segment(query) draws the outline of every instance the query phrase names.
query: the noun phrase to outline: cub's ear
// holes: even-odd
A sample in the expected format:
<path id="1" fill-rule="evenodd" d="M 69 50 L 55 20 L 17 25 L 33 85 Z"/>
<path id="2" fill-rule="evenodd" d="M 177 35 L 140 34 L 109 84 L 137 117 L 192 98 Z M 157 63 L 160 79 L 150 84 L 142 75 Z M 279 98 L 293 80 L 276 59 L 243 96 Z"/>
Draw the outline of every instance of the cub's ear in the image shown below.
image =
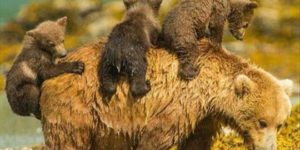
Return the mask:
<path id="1" fill-rule="evenodd" d="M 253 90 L 255 84 L 250 78 L 243 74 L 239 75 L 235 78 L 234 83 L 235 88 L 235 92 L 239 97 L 243 97 L 245 95 L 249 93 Z"/>
<path id="2" fill-rule="evenodd" d="M 293 92 L 293 85 L 294 85 L 293 81 L 288 79 L 283 79 L 285 80 L 281 80 L 279 81 L 281 86 L 284 90 L 288 96 L 291 96 Z"/>
<path id="3" fill-rule="evenodd" d="M 38 32 L 35 28 L 34 30 L 27 31 L 26 34 L 26 35 L 30 36 L 34 38 L 37 38 L 38 36 Z"/>
<path id="4" fill-rule="evenodd" d="M 250 10 L 257 8 L 258 6 L 257 2 L 253 1 L 251 1 L 247 3 L 246 6 L 247 9 Z"/>
<path id="5" fill-rule="evenodd" d="M 126 9 L 130 8 L 133 4 L 137 2 L 137 0 L 123 0 L 124 6 L 125 4 Z"/>
<path id="6" fill-rule="evenodd" d="M 158 11 L 161 5 L 162 1 L 163 0 L 149 0 L 150 4 L 151 4 L 152 8 Z"/>
<path id="7" fill-rule="evenodd" d="M 67 17 L 65 16 L 65 17 L 60 18 L 55 22 L 59 25 L 65 27 L 67 24 Z"/>

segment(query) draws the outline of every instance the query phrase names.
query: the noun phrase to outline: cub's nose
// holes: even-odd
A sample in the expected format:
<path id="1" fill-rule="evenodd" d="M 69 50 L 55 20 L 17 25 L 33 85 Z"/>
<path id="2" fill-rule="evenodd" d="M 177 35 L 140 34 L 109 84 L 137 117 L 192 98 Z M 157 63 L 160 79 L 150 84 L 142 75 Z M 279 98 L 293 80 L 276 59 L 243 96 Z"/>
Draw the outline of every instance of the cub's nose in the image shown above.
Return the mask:
<path id="1" fill-rule="evenodd" d="M 60 44 L 55 47 L 56 55 L 56 56 L 61 58 L 66 56 L 67 54 L 67 53 L 66 49 L 65 49 L 63 44 Z"/>
<path id="2" fill-rule="evenodd" d="M 239 36 L 235 38 L 238 40 L 243 41 L 243 36 Z"/>
<path id="3" fill-rule="evenodd" d="M 66 57 L 67 53 L 65 50 L 63 53 L 62 51 L 59 55 L 60 58 Z"/>

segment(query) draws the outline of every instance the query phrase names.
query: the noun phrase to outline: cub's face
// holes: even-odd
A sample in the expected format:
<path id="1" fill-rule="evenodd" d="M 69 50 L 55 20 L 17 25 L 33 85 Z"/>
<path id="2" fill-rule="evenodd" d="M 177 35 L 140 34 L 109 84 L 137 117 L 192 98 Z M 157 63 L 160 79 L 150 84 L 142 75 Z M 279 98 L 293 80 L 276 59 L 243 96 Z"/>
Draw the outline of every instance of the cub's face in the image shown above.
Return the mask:
<path id="1" fill-rule="evenodd" d="M 151 7 L 156 14 L 158 13 L 160 6 L 162 2 L 162 0 L 123 0 L 123 2 L 127 10 L 132 7 L 138 3 L 147 4 Z"/>
<path id="2" fill-rule="evenodd" d="M 254 13 L 254 9 L 257 8 L 257 3 L 252 1 L 244 0 L 243 1 L 239 0 L 231 0 L 231 11 L 228 17 L 229 27 L 229 29 L 232 35 L 238 40 L 243 40 L 244 34 L 245 36 L 245 31 L 248 27 L 252 19 Z"/>
<path id="3" fill-rule="evenodd" d="M 277 79 L 272 81 L 268 79 L 256 80 L 243 75 L 240 75 L 236 80 L 235 84 L 235 88 L 238 99 L 238 105 L 240 109 L 236 113 L 237 120 L 236 121 L 236 128 L 240 134 L 244 137 L 246 144 L 250 150 L 276 150 L 276 144 L 277 134 L 285 122 L 290 113 L 291 109 L 291 104 L 288 96 L 291 92 L 292 86 L 292 81 L 288 80 L 284 80 L 278 81 Z"/>
<path id="4" fill-rule="evenodd" d="M 49 52 L 52 56 L 54 58 L 61 57 L 65 57 L 67 53 L 66 49 L 64 48 L 65 28 L 66 30 L 67 21 L 67 17 L 63 17 L 54 22 L 55 21 L 47 21 L 42 23 L 32 30 L 27 32 L 27 36 L 28 35 L 34 38 L 38 43 L 41 48 L 45 51 Z"/>

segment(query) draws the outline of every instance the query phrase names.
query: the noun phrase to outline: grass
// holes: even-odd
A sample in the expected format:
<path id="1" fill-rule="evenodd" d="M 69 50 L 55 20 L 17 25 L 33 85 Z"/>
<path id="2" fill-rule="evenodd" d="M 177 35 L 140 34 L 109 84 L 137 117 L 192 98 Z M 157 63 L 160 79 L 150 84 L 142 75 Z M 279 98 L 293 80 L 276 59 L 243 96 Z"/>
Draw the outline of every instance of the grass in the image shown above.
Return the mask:
<path id="1" fill-rule="evenodd" d="M 277 145 L 279 150 L 299 150 L 300 148 L 300 103 L 296 105 L 295 105 L 292 111 L 291 115 L 287 120 L 283 128 L 279 133 L 277 140 Z M 246 150 L 246 148 L 243 143 L 243 140 L 239 136 L 234 133 L 227 135 L 221 134 L 217 136 L 213 145 L 213 150 Z"/>

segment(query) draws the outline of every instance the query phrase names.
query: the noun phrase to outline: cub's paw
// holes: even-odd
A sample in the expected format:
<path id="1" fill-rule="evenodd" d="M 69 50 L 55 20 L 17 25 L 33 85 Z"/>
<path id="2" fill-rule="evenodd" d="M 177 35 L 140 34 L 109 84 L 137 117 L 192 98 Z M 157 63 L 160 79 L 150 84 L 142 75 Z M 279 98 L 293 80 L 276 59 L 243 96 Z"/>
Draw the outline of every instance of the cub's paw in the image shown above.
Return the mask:
<path id="1" fill-rule="evenodd" d="M 104 93 L 102 94 L 106 96 L 111 96 L 116 93 L 116 85 L 112 83 L 110 84 L 104 84 L 99 88 L 99 92 L 100 92 Z"/>
<path id="2" fill-rule="evenodd" d="M 208 41 L 210 46 L 209 49 L 212 49 L 216 51 L 221 50 L 222 50 L 222 44 L 214 41 L 212 40 L 210 40 Z"/>
<path id="3" fill-rule="evenodd" d="M 41 112 L 39 108 L 38 110 L 37 110 L 32 114 L 34 115 L 36 119 L 41 120 Z"/>
<path id="4" fill-rule="evenodd" d="M 195 67 L 191 64 L 183 64 L 179 69 L 179 75 L 181 78 L 182 79 L 188 81 L 193 80 L 199 73 L 199 69 Z"/>
<path id="5" fill-rule="evenodd" d="M 135 97 L 140 97 L 146 95 L 151 89 L 150 82 L 148 81 L 144 81 L 146 82 L 139 82 L 131 84 L 130 90 L 134 98 Z"/>
<path id="6" fill-rule="evenodd" d="M 112 96 L 116 93 L 116 83 L 112 82 L 104 82 L 98 90 L 100 94 L 101 92 L 103 97 L 103 102 L 107 104 L 111 101 Z"/>
<path id="7" fill-rule="evenodd" d="M 72 62 L 72 66 L 71 73 L 73 73 L 82 74 L 84 71 L 85 66 L 83 62 L 78 61 L 76 62 Z"/>

